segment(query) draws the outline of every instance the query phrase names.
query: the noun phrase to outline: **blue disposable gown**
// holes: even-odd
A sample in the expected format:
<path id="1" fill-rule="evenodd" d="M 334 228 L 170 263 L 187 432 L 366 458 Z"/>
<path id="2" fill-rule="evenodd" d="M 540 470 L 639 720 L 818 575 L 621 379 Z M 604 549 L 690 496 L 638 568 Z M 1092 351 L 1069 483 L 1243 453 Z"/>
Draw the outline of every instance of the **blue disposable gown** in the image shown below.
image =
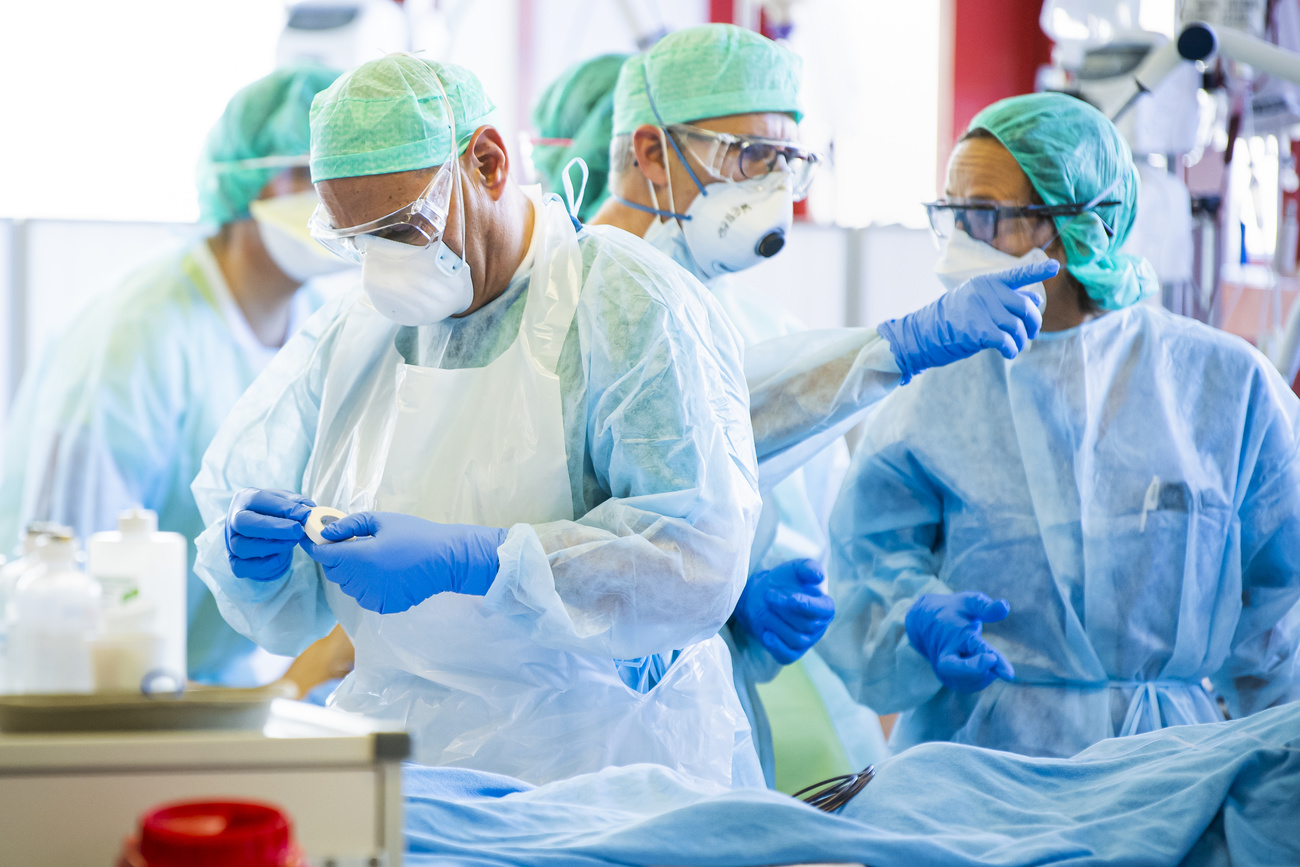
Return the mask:
<path id="1" fill-rule="evenodd" d="M 94 532 L 116 529 L 119 512 L 139 505 L 158 513 L 159 530 L 179 532 L 192 542 L 204 525 L 189 489 L 204 452 L 222 421 L 274 352 L 256 344 L 205 241 L 184 252 L 168 255 L 142 268 L 113 290 L 92 302 L 45 351 L 40 362 L 25 377 L 7 426 L 0 491 L 0 547 L 6 554 L 31 520 L 49 520 L 70 526 L 83 541 Z M 251 686 L 257 674 L 246 666 L 256 647 L 225 624 L 209 591 L 192 573 L 187 590 L 189 676 L 197 681 Z M 290 325 L 291 333 L 319 304 L 319 294 L 305 289 L 296 295 Z"/>
<path id="2" fill-rule="evenodd" d="M 619 660 L 666 654 L 715 638 L 743 588 L 745 558 L 759 510 L 756 466 L 739 345 L 721 310 L 697 282 L 630 234 L 597 226 L 579 235 L 581 296 L 557 364 L 574 519 L 512 526 L 499 552 L 501 564 L 487 603 L 519 614 L 519 626 L 561 666 L 573 661 L 565 653 Z M 350 431 L 320 429 L 323 383 L 340 375 L 363 386 L 376 375 L 368 369 L 332 370 L 346 323 L 363 298 L 352 294 L 314 316 L 236 406 L 206 455 L 193 489 L 209 527 L 199 539 L 198 570 L 212 589 L 226 618 L 243 633 L 274 652 L 296 655 L 335 624 L 318 565 L 298 549 L 286 577 L 267 583 L 236 578 L 230 571 L 223 537 L 225 512 L 234 493 L 245 486 L 301 490 L 311 457 Z M 532 277 L 523 267 L 503 294 L 471 315 L 426 328 L 395 328 L 394 345 L 409 363 L 446 369 L 481 367 L 499 356 L 517 337 Z M 404 681 L 380 687 L 386 706 L 411 706 L 412 719 L 447 699 L 448 687 L 404 676 Z M 601 746 L 575 743 L 574 758 L 537 756 L 536 778 L 602 754 Z M 347 356 L 363 369 L 382 362 L 387 348 L 352 346 Z M 361 698 L 361 652 L 357 671 L 340 691 Z M 737 707 L 735 723 L 752 760 L 748 729 Z M 727 697 L 714 694 L 706 700 L 725 711 Z M 420 607 L 392 618 L 419 617 Z"/>
<path id="3" fill-rule="evenodd" d="M 774 480 L 762 480 L 762 509 L 749 560 L 750 575 L 795 559 L 809 558 L 826 565 L 829 542 L 827 523 L 849 463 L 848 451 L 841 434 L 847 421 L 894 389 L 901 377 L 886 344 L 872 328 L 811 332 L 782 306 L 744 284 L 744 273 L 707 278 L 698 267 L 675 221 L 654 224 L 645 239 L 703 281 L 738 332 L 744 344 L 746 374 L 759 414 L 755 427 L 761 465 L 770 454 L 797 444 L 798 455 L 783 454 L 785 467 Z M 764 710 L 757 685 L 772 681 L 782 668 L 760 641 L 733 618 L 722 632 L 732 656 L 735 685 L 747 715 L 769 788 L 775 784 L 775 747 L 770 722 Z M 837 708 L 851 713 L 831 716 L 836 730 L 851 734 L 843 750 L 847 755 L 883 757 L 885 746 L 879 726 L 862 732 L 859 713 L 834 679 L 812 680 L 828 713 Z M 791 405 L 791 396 L 798 410 L 780 424 L 764 417 Z M 809 387 L 809 381 L 819 376 L 844 380 L 832 389 Z M 823 696 L 821 684 L 833 693 Z"/>
<path id="4" fill-rule="evenodd" d="M 1265 359 L 1242 340 L 1156 308 L 1140 306 L 1105 315 L 1071 330 L 1043 334 L 1014 362 L 991 352 L 925 374 L 881 404 L 873 415 L 832 518 L 832 587 L 840 613 L 822 644 L 824 657 L 858 697 L 882 712 L 902 712 L 890 745 L 901 749 L 923 741 L 948 740 L 1034 755 L 1069 756 L 1104 738 L 1222 719 L 1213 694 L 1201 686 L 1207 677 L 1235 718 L 1300 696 L 1295 605 L 1300 595 L 1300 403 Z M 958 693 L 942 687 L 925 659 L 908 644 L 903 618 L 919 594 L 977 591 L 1010 601 L 1010 617 L 984 628 L 985 637 L 1015 665 L 1015 682 L 996 681 L 980 693 Z"/>

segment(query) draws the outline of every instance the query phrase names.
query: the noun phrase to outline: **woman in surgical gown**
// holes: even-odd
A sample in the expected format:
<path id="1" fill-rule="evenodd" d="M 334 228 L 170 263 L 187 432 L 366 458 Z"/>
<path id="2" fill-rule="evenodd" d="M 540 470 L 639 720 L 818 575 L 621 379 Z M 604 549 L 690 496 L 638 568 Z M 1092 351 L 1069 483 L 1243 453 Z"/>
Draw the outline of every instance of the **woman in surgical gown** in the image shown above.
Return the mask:
<path id="1" fill-rule="evenodd" d="M 832 516 L 832 589 L 840 610 L 820 650 L 858 698 L 883 713 L 903 711 L 890 745 L 947 740 L 1034 755 L 1069 756 L 1104 738 L 1194 723 L 1241 716 L 1299 697 L 1296 602 L 1300 597 L 1300 403 L 1263 356 L 1244 341 L 1142 302 L 1158 285 L 1147 262 L 1118 252 L 1133 222 L 1138 180 L 1127 147 L 1111 122 L 1083 103 L 1061 94 L 1038 94 L 1001 101 L 979 114 L 950 161 L 947 192 L 954 225 L 1016 257 L 1039 245 L 1069 269 L 1049 282 L 1043 334 L 1013 362 L 987 352 L 926 374 L 885 400 L 870 421 Z M 966 590 L 1009 602 L 1006 620 L 967 626 L 963 659 L 1000 654 L 1014 668 L 984 687 L 943 682 L 912 639 L 908 615 L 923 594 L 931 606 Z M 1035 217 L 1024 205 L 1073 206 L 1074 215 Z M 1019 209 L 988 219 L 989 204 Z M 961 211 L 975 199 L 986 209 Z"/>

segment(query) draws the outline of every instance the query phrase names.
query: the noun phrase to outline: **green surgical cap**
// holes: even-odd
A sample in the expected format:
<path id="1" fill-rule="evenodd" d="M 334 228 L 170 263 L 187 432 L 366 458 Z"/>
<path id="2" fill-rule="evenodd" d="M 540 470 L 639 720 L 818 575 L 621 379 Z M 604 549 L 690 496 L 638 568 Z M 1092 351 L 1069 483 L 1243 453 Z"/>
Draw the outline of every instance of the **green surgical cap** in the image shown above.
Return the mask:
<path id="1" fill-rule="evenodd" d="M 613 135 L 629 134 L 643 124 L 659 125 L 646 92 L 647 76 L 654 104 L 665 125 L 745 113 L 776 112 L 792 114 L 797 122 L 803 117 L 799 94 L 803 62 L 794 52 L 756 33 L 730 24 L 708 24 L 677 31 L 663 38 L 645 53 L 629 59 L 622 68 L 615 92 Z"/>
<path id="2" fill-rule="evenodd" d="M 1086 203 L 1104 194 L 1104 201 L 1117 201 L 1118 205 L 1098 206 L 1079 216 L 1054 218 L 1066 253 L 1068 271 L 1084 286 L 1089 295 L 1108 311 L 1125 308 L 1156 292 L 1160 284 L 1151 264 L 1144 258 L 1119 252 L 1132 228 L 1136 214 L 1140 181 L 1128 146 L 1117 129 L 1102 113 L 1078 99 L 1058 93 L 1041 93 L 1006 98 L 982 110 L 970 123 L 969 130 L 985 129 L 1008 149 L 1046 205 Z"/>
<path id="3" fill-rule="evenodd" d="M 532 117 L 539 139 L 571 139 L 568 145 L 534 143 L 533 162 L 549 192 L 562 192 L 561 172 L 571 159 L 578 157 L 584 160 L 590 171 L 586 193 L 578 216 L 584 221 L 590 219 L 608 196 L 607 186 L 610 163 L 609 147 L 612 136 L 615 85 L 627 54 L 608 54 L 573 66 L 547 88 L 534 109 Z"/>
<path id="4" fill-rule="evenodd" d="M 452 157 L 449 125 L 438 82 L 451 108 L 458 142 L 456 152 L 461 154 L 477 129 L 487 121 L 494 107 L 476 76 L 465 68 L 449 63 L 434 63 L 409 54 L 392 54 L 349 70 L 315 100 L 311 110 L 311 171 L 313 183 L 336 178 L 390 173 L 440 166 Z"/>
<path id="5" fill-rule="evenodd" d="M 296 163 L 305 166 L 309 147 L 309 113 L 314 96 L 330 85 L 339 75 L 338 71 L 312 65 L 294 65 L 280 69 L 237 92 L 208 136 L 198 169 L 198 190 L 201 221 L 218 226 L 249 217 L 248 206 L 273 177 Z"/>

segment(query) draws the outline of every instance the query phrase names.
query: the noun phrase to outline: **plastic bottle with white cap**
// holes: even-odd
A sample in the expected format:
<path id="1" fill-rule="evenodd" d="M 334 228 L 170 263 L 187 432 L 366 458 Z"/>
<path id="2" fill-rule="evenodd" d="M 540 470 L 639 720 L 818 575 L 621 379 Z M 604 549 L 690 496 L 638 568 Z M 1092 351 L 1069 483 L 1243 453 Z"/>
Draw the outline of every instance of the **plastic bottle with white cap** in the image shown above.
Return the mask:
<path id="1" fill-rule="evenodd" d="M 92 534 L 88 543 L 88 572 L 104 586 L 106 631 L 98 649 L 101 688 L 136 688 L 145 671 L 135 671 L 140 667 L 159 668 L 183 680 L 186 674 L 188 550 L 186 537 L 178 533 L 157 531 L 157 514 L 147 509 L 131 509 L 121 513 L 117 530 Z"/>
<path id="2" fill-rule="evenodd" d="M 39 537 L 34 554 L 36 564 L 22 575 L 8 609 L 11 673 L 14 691 L 20 693 L 87 693 L 93 691 L 93 671 L 91 659 L 91 643 L 97 636 L 100 625 L 101 590 L 97 582 L 80 570 L 75 542 L 70 534 L 49 534 Z"/>
<path id="3" fill-rule="evenodd" d="M 14 690 L 10 660 L 7 610 L 23 574 L 36 565 L 36 549 L 38 540 L 44 535 L 51 533 L 68 536 L 72 535 L 71 528 L 47 522 L 32 522 L 26 529 L 17 557 L 0 565 L 0 694 L 7 694 Z"/>

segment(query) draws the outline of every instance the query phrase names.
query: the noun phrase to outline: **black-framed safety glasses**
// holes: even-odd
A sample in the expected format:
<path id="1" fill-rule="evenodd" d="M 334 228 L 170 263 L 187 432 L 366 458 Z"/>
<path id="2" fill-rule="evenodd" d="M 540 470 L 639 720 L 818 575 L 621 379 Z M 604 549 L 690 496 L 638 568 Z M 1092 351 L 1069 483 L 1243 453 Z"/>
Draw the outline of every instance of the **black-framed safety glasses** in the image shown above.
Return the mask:
<path id="1" fill-rule="evenodd" d="M 1121 205 L 1119 201 L 1108 201 L 1054 205 L 1010 205 L 993 202 L 969 202 L 957 203 L 942 200 L 924 204 L 931 228 L 938 238 L 945 239 L 951 236 L 954 230 L 960 229 L 975 240 L 990 244 L 997 238 L 1000 224 L 1012 219 L 1050 219 L 1058 217 L 1075 217 L 1095 208 Z M 1108 235 L 1114 235 L 1111 227 L 1103 222 Z"/>

